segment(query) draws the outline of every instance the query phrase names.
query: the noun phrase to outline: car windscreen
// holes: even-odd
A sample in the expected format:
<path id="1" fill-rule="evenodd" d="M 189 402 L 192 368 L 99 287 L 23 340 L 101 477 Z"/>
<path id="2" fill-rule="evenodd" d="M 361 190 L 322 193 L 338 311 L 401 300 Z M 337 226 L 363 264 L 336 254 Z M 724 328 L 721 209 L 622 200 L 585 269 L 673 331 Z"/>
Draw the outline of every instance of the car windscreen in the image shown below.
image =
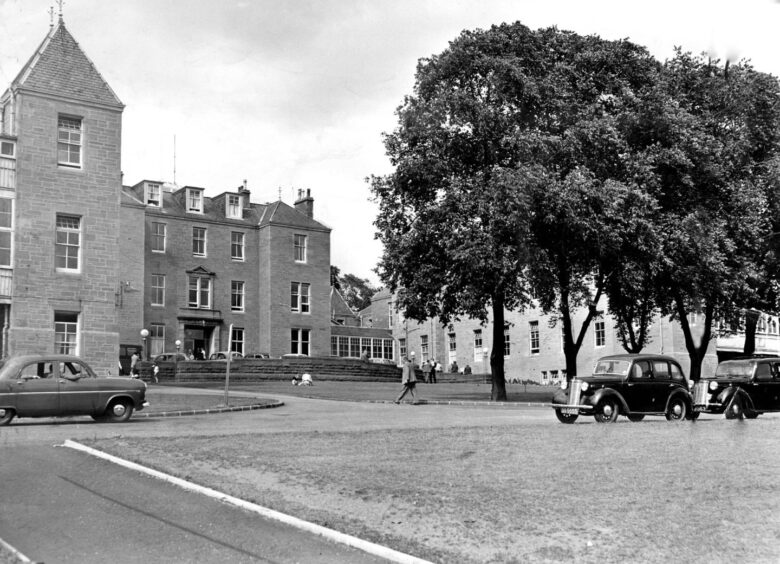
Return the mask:
<path id="1" fill-rule="evenodd" d="M 615 359 L 607 360 L 604 359 L 597 361 L 593 371 L 593 376 L 627 376 L 631 364 L 630 361 Z"/>
<path id="2" fill-rule="evenodd" d="M 716 370 L 716 378 L 747 378 L 752 374 L 753 368 L 753 363 L 743 362 L 724 362 L 719 364 Z"/>

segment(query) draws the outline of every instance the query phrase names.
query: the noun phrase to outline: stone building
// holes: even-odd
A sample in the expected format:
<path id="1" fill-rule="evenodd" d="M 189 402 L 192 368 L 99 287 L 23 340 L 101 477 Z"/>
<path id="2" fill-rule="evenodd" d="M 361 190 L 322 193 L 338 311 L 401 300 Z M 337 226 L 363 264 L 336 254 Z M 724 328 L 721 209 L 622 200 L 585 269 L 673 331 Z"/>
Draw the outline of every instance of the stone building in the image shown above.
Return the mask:
<path id="1" fill-rule="evenodd" d="M 117 306 L 120 255 L 118 233 L 121 184 L 121 135 L 122 103 L 68 31 L 61 17 L 0 99 L 0 155 L 0 299 L 3 324 L 2 335 L 2 354 L 51 351 L 81 354 L 98 370 L 116 370 L 119 340 Z"/>

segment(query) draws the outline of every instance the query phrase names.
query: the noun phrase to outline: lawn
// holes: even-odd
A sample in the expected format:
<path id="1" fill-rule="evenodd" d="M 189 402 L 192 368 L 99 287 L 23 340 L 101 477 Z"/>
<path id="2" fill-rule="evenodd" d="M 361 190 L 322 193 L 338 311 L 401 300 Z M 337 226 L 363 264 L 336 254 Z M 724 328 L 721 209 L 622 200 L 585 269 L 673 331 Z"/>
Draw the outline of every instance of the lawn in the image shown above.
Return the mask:
<path id="1" fill-rule="evenodd" d="M 611 425 L 581 424 L 565 426 L 547 419 L 528 419 L 519 425 L 351 432 L 251 434 L 227 437 L 132 438 L 126 437 L 87 441 L 90 445 L 219 490 L 309 520 L 437 562 L 776 562 L 780 557 L 780 494 L 776 472 L 780 459 L 776 436 L 779 419 L 761 419 L 747 423 L 712 419 L 693 423 L 670 424 L 661 419 L 636 424 L 624 421 Z M 402 410 L 449 408 L 401 406 Z"/>

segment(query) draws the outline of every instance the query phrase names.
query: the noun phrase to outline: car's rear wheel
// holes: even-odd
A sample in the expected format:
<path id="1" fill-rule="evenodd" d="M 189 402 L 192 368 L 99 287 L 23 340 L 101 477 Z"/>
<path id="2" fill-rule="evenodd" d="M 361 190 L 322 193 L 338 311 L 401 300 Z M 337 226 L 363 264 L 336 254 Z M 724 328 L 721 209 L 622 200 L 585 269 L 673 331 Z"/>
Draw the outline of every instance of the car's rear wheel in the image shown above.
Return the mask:
<path id="1" fill-rule="evenodd" d="M 680 421 L 685 419 L 688 411 L 688 406 L 684 399 L 677 397 L 670 399 L 666 414 L 665 414 L 668 421 Z"/>
<path id="2" fill-rule="evenodd" d="M 15 410 L 8 408 L 0 408 L 0 425 L 8 425 L 12 421 L 16 414 Z"/>
<path id="3" fill-rule="evenodd" d="M 133 404 L 127 399 L 117 399 L 110 404 L 105 414 L 105 420 L 116 423 L 129 420 L 133 412 Z"/>
<path id="4" fill-rule="evenodd" d="M 645 417 L 645 415 L 643 414 L 631 414 L 627 416 L 630 421 L 633 422 L 638 422 L 642 421 Z"/>
<path id="5" fill-rule="evenodd" d="M 612 398 L 607 398 L 600 401 L 596 408 L 594 415 L 595 420 L 600 423 L 608 423 L 615 422 L 619 415 L 619 406 L 616 400 Z"/>
<path id="6" fill-rule="evenodd" d="M 726 419 L 742 419 L 744 415 L 744 410 L 740 396 L 734 396 L 724 412 Z"/>
<path id="7" fill-rule="evenodd" d="M 575 422 L 578 418 L 578 414 L 569 414 L 563 413 L 561 409 L 555 409 L 556 416 L 558 420 L 562 423 L 567 424 L 571 424 Z"/>

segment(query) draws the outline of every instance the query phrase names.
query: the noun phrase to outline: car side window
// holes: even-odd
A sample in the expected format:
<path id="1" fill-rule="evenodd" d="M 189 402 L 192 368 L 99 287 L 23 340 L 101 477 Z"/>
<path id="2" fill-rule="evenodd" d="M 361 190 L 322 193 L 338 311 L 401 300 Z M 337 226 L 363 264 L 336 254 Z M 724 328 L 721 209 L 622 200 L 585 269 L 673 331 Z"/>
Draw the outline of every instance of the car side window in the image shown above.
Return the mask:
<path id="1" fill-rule="evenodd" d="M 774 379 L 779 380 L 780 378 L 780 363 L 772 363 L 771 365 L 771 369 L 772 375 Z"/>
<path id="2" fill-rule="evenodd" d="M 653 361 L 653 367 L 654 375 L 656 379 L 668 380 L 670 377 L 669 363 L 666 361 Z"/>
<path id="3" fill-rule="evenodd" d="M 78 363 L 74 362 L 66 362 L 64 363 L 60 363 L 60 370 L 63 377 L 67 378 L 71 378 L 75 377 L 77 378 L 84 377 L 89 375 L 87 371 Z"/>
<path id="4" fill-rule="evenodd" d="M 38 362 L 40 363 L 35 363 L 29 364 L 23 367 L 20 372 L 19 377 L 24 380 L 35 379 L 41 379 L 52 378 L 54 370 L 51 363 Z"/>
<path id="5" fill-rule="evenodd" d="M 681 370 L 679 366 L 673 363 L 670 363 L 671 372 L 671 376 L 673 380 L 683 380 L 683 375 Z"/>
<path id="6" fill-rule="evenodd" d="M 757 365 L 755 373 L 755 380 L 763 382 L 772 380 L 772 376 L 769 363 L 762 363 Z"/>
<path id="7" fill-rule="evenodd" d="M 652 377 L 652 373 L 649 361 L 639 361 L 634 364 L 634 366 L 632 370 L 632 374 L 635 379 L 648 379 Z"/>

